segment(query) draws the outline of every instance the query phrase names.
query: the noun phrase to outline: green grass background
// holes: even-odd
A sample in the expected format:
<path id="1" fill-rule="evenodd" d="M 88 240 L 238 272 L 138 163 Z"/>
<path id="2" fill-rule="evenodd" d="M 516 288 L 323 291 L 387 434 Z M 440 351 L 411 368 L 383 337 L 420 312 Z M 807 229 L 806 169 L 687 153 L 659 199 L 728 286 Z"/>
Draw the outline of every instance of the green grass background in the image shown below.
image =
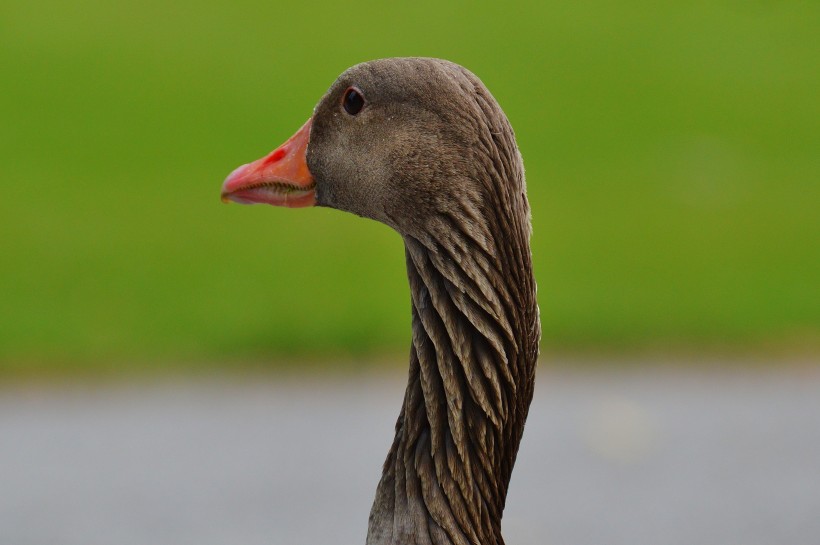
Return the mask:
<path id="1" fill-rule="evenodd" d="M 534 225 L 533 248 L 547 352 L 740 349 L 815 350 L 820 328 L 820 40 L 820 3 L 807 1 L 623 1 L 448 3 L 213 1 L 4 1 L 0 7 L 0 371 L 96 369 L 187 362 L 293 361 L 302 358 L 355 358 L 403 352 L 409 342 L 409 304 L 400 238 L 386 227 L 332 210 L 226 206 L 218 202 L 221 181 L 234 167 L 269 152 L 297 129 L 338 74 L 349 66 L 371 58 L 412 55 L 444 57 L 467 66 L 485 81 L 512 120 L 525 159 Z"/>

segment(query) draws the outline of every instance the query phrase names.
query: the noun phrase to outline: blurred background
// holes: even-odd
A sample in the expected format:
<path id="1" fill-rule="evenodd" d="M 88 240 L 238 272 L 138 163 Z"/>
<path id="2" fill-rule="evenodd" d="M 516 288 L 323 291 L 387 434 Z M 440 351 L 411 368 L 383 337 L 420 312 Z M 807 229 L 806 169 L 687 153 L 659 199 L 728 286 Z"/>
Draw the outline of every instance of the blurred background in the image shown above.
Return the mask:
<path id="1" fill-rule="evenodd" d="M 235 167 L 270 152 L 304 123 L 322 94 L 345 68 L 373 57 L 434 56 L 458 62 L 483 78 L 513 123 L 526 165 L 533 214 L 533 251 L 543 322 L 541 405 L 534 407 L 528 429 L 542 430 L 547 445 L 564 431 L 589 453 L 609 451 L 594 446 L 626 437 L 644 444 L 655 429 L 663 453 L 662 431 L 676 422 L 714 425 L 714 438 L 739 433 L 727 413 L 664 419 L 664 400 L 679 399 L 681 409 L 726 403 L 713 381 L 737 393 L 734 409 L 749 426 L 739 456 L 757 468 L 760 485 L 818 511 L 819 440 L 805 443 L 807 430 L 820 437 L 820 3 L 708 1 L 662 3 L 631 1 L 465 3 L 10 1 L 0 4 L 0 485 L 17 492 L 0 502 L 0 542 L 8 530 L 18 543 L 88 542 L 101 523 L 93 509 L 77 513 L 43 502 L 61 481 L 68 497 L 79 493 L 89 505 L 121 506 L 111 519 L 129 519 L 132 506 L 119 492 L 144 490 L 143 509 L 160 509 L 159 531 L 141 540 L 137 522 L 118 542 L 205 542 L 192 520 L 214 520 L 145 477 L 158 466 L 136 462 L 153 452 L 159 460 L 191 461 L 190 442 L 174 451 L 155 424 L 166 418 L 203 433 L 200 440 L 230 449 L 215 420 L 236 433 L 236 423 L 207 409 L 271 397 L 291 402 L 250 403 L 260 427 L 247 434 L 282 442 L 281 428 L 265 417 L 273 410 L 327 422 L 327 411 L 350 410 L 349 419 L 361 423 L 362 416 L 385 413 L 377 448 L 364 449 L 350 458 L 370 462 L 350 541 L 361 542 L 371 495 L 398 410 L 411 313 L 400 237 L 385 226 L 332 210 L 226 206 L 219 201 L 220 182 Z M 759 511 L 737 511 L 737 529 L 768 518 L 771 543 L 809 543 L 820 532 L 799 509 L 783 507 L 795 520 L 776 516 L 782 503 L 762 501 Z M 515 535 L 520 543 L 604 542 L 534 512 Z M 239 463 L 228 451 L 173 489 L 225 499 L 221 486 L 208 479 Z M 612 517 L 624 524 L 624 543 L 667 542 L 670 525 L 630 533 L 629 517 Z M 254 487 L 238 490 L 262 520 L 291 493 L 270 484 L 270 504 L 250 502 Z M 93 470 L 111 463 L 112 476 L 134 447 L 134 479 L 123 484 Z M 57 476 L 76 472 L 78 459 L 89 463 L 85 491 L 42 470 L 50 466 Z M 747 458 L 778 432 L 784 449 L 764 458 Z M 663 506 L 663 478 L 635 493 Z M 597 483 L 636 482 L 616 463 Z M 270 452 L 268 457 L 239 458 L 301 475 Z M 234 371 L 250 372 L 270 388 L 248 392 Z M 532 489 L 533 504 L 548 510 L 550 485 Z M 156 507 L 159 497 L 190 510 L 189 519 Z M 692 497 L 720 497 L 720 479 L 680 480 L 718 487 Z M 790 423 L 756 427 L 778 407 Z M 748 489 L 732 487 L 725 503 L 749 501 Z M 723 468 L 720 454 L 703 446 L 703 463 Z M 752 543 L 727 527 L 722 543 Z M 120 415 L 135 428 L 122 432 L 123 420 L 98 421 L 100 414 Z M 781 487 L 785 481 L 818 485 L 802 492 Z M 53 522 L 51 535 L 34 522 L 46 512 Z M 521 456 L 541 460 L 526 436 Z M 579 396 L 558 405 L 563 385 Z M 289 517 L 259 533 L 286 531 Z M 715 445 L 681 433 L 682 444 Z M 552 466 L 556 476 L 576 475 L 567 466 Z"/>

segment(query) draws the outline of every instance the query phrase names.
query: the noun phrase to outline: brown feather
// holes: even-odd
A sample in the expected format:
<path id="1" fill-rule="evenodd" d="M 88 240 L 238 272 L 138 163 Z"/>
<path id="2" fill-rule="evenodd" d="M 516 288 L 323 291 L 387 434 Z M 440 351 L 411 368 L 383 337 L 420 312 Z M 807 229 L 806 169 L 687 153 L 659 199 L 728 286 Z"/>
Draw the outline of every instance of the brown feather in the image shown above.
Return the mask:
<path id="1" fill-rule="evenodd" d="M 404 238 L 412 307 L 412 339 L 407 390 L 370 517 L 367 545 L 502 545 L 501 520 L 509 482 L 532 396 L 540 331 L 529 239 L 531 230 L 523 164 L 511 126 L 495 99 L 477 77 L 457 64 L 435 59 L 407 58 L 374 61 L 355 66 L 340 76 L 316 108 L 308 150 L 308 165 L 316 180 L 317 204 L 342 209 L 383 222 L 398 231 Z M 338 109 L 342 93 L 353 84 L 362 92 L 366 105 L 356 117 L 347 116 Z"/>

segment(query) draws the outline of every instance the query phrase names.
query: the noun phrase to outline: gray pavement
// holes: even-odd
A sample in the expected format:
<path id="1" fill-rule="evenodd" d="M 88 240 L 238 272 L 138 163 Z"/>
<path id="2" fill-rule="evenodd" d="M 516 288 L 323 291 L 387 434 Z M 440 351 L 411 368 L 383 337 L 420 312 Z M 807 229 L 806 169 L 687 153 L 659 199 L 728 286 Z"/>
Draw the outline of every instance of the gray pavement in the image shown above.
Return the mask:
<path id="1" fill-rule="evenodd" d="M 310 378 L 222 378 L 175 380 L 152 384 L 0 387 L 0 545 L 364 544 L 368 513 L 403 391 L 403 375 Z M 626 371 L 556 372 L 542 364 L 536 394 L 510 490 L 504 523 L 507 545 L 820 545 L 820 367 L 708 371 L 633 369 Z"/>

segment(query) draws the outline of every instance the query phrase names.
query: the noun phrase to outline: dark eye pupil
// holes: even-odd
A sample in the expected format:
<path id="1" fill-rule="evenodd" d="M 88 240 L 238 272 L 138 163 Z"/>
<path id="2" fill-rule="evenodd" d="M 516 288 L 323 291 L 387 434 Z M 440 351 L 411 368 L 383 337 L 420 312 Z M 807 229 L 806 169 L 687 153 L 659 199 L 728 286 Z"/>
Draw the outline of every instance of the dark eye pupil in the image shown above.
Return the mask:
<path id="1" fill-rule="evenodd" d="M 355 115 L 359 113 L 364 105 L 364 100 L 360 92 L 352 88 L 347 90 L 344 96 L 343 105 L 346 112 L 351 115 Z"/>

